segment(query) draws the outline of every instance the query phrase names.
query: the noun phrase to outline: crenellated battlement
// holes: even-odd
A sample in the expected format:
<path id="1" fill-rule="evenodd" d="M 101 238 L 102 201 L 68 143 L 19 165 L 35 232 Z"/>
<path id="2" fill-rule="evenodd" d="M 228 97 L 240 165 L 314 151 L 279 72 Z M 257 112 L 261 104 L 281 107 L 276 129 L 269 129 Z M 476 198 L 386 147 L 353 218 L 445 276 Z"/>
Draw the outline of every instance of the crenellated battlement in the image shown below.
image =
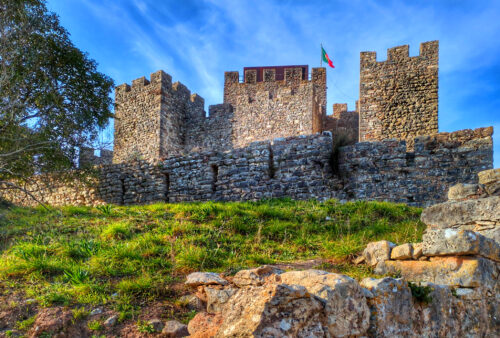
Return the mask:
<path id="1" fill-rule="evenodd" d="M 309 66 L 267 66 L 265 67 L 249 67 L 244 69 L 243 82 L 240 82 L 240 73 L 236 71 L 226 72 L 224 84 L 224 103 L 233 106 L 233 146 L 241 147 L 256 141 L 262 141 L 275 138 L 309 134 L 322 131 L 323 119 L 326 114 L 326 68 L 312 68 L 311 79 L 307 78 Z"/>
<path id="2" fill-rule="evenodd" d="M 196 93 L 192 94 L 190 90 L 183 84 L 179 81 L 172 83 L 172 76 L 161 70 L 150 74 L 150 79 L 148 80 L 145 76 L 136 79 L 131 82 L 131 85 L 125 83 L 120 85 L 115 88 L 116 103 L 124 103 L 129 101 L 134 96 L 145 91 L 150 91 L 149 94 L 154 95 L 167 95 L 167 93 L 171 95 L 177 96 L 181 99 L 186 101 L 201 100 L 205 100 Z"/>
<path id="3" fill-rule="evenodd" d="M 411 60 L 437 60 L 439 52 L 439 41 L 434 41 L 424 42 L 420 44 L 420 55 L 411 57 L 409 55 L 409 45 L 398 46 L 387 49 L 387 60 L 383 61 L 377 61 L 377 53 L 372 51 L 360 52 L 361 68 L 368 67 L 373 64 L 394 63 L 405 63 Z"/>
<path id="4" fill-rule="evenodd" d="M 149 78 L 141 77 L 116 88 L 115 156 L 118 161 L 126 161 L 130 154 L 138 154 L 147 159 L 155 159 L 201 149 L 216 149 L 220 150 L 243 147 L 255 141 L 263 141 L 276 138 L 311 134 L 328 130 L 339 136 L 343 135 L 353 141 L 371 141 L 395 138 L 406 140 L 411 149 L 415 136 L 432 134 L 438 131 L 437 119 L 438 101 L 438 40 L 420 43 L 420 55 L 410 57 L 408 44 L 387 49 L 387 61 L 377 61 L 377 52 L 360 52 L 360 97 L 354 110 L 350 111 L 345 103 L 333 104 L 333 115 L 326 116 L 326 68 L 312 68 L 309 73 L 309 65 L 245 67 L 242 72 L 230 71 L 224 73 L 224 95 L 223 104 L 210 106 L 208 113 L 204 110 L 205 101 L 201 96 L 194 94 L 181 82 L 172 82 L 172 77 L 161 70 L 151 74 Z"/>
<path id="5" fill-rule="evenodd" d="M 397 138 L 406 140 L 411 149 L 414 137 L 421 135 L 430 135 L 438 132 L 438 83 L 439 41 L 428 41 L 420 44 L 420 56 L 409 57 L 409 45 L 399 46 L 387 49 L 387 61 L 376 61 L 376 52 L 360 52 L 360 89 L 359 112 L 360 116 L 359 131 L 359 141 L 369 141 L 382 140 L 386 138 Z"/>

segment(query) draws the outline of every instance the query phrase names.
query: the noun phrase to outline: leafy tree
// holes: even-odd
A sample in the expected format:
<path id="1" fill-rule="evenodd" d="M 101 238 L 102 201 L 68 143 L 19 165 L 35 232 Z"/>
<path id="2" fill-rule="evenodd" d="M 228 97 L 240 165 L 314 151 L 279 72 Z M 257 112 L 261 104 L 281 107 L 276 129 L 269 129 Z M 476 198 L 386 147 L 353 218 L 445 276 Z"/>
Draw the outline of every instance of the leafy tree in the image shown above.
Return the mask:
<path id="1" fill-rule="evenodd" d="M 66 170 L 73 166 L 76 149 L 81 146 L 89 145 L 95 140 L 100 129 L 105 127 L 112 116 L 110 94 L 114 82 L 107 76 L 96 70 L 96 62 L 73 45 L 66 30 L 60 24 L 57 15 L 47 10 L 45 0 L 0 0 L 0 187 L 14 189 L 23 189 L 19 182 L 26 182 L 33 174 Z M 19 183 L 13 185 L 13 180 Z"/>

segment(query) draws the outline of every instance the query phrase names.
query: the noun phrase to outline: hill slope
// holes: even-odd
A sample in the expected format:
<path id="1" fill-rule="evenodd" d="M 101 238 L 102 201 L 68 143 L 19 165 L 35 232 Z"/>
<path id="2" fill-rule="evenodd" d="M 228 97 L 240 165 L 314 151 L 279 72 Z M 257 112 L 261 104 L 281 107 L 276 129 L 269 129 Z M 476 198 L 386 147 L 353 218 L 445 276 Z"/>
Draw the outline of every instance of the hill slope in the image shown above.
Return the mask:
<path id="1" fill-rule="evenodd" d="M 197 270 L 225 272 L 231 274 L 242 268 L 266 264 L 286 264 L 300 268 L 303 261 L 314 259 L 308 266 L 343 273 L 359 278 L 372 274 L 367 268 L 351 265 L 351 259 L 371 241 L 386 239 L 398 243 L 414 242 L 420 239 L 425 226 L 418 220 L 421 210 L 404 205 L 381 202 L 352 202 L 341 204 L 333 200 L 324 202 L 310 201 L 270 200 L 258 202 L 167 204 L 128 207 L 106 206 L 95 208 L 86 207 L 42 208 L 13 208 L 0 210 L 0 298 L 0 332 L 14 329 L 22 333 L 30 328 L 37 313 L 58 306 L 72 313 L 74 325 L 81 325 L 91 332 L 105 332 L 102 323 L 104 316 L 89 316 L 88 310 L 100 308 L 107 314 L 117 314 L 119 323 L 113 330 L 141 330 L 142 320 L 156 315 L 168 319 L 174 318 L 185 321 L 195 314 L 185 300 L 178 300 L 185 292 L 182 282 L 185 274 Z"/>

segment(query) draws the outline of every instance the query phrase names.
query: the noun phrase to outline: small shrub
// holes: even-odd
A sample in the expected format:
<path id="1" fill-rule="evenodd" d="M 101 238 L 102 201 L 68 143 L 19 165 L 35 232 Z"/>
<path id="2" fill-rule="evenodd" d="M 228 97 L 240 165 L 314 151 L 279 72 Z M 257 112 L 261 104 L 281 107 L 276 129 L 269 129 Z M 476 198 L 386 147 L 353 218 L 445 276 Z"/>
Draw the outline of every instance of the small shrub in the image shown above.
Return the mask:
<path id="1" fill-rule="evenodd" d="M 129 239 L 132 235 L 131 226 L 126 222 L 115 222 L 117 223 L 112 223 L 110 224 L 103 230 L 102 235 L 105 239 Z"/>
<path id="2" fill-rule="evenodd" d="M 84 308 L 85 307 L 79 307 L 81 308 L 76 308 L 71 310 L 74 318 L 76 322 L 76 320 L 85 319 L 91 313 Z"/>
<path id="3" fill-rule="evenodd" d="M 148 322 L 140 320 L 138 320 L 136 324 L 137 326 L 137 330 L 142 333 L 154 333 L 155 331 L 155 330 L 152 324 L 149 324 Z"/>
<path id="4" fill-rule="evenodd" d="M 93 331 L 100 331 L 104 329 L 104 326 L 102 322 L 98 320 L 89 321 L 87 325 L 89 329 Z"/>
<path id="5" fill-rule="evenodd" d="M 18 330 L 25 331 L 29 330 L 33 325 L 35 321 L 36 317 L 36 315 L 22 321 L 18 321 L 16 324 L 16 327 Z"/>
<path id="6" fill-rule="evenodd" d="M 63 293 L 55 292 L 49 292 L 49 293 L 42 295 L 39 299 L 40 305 L 44 307 L 48 307 L 56 305 L 61 305 L 65 306 L 69 305 L 70 301 L 70 299 L 68 295 Z"/>
<path id="7" fill-rule="evenodd" d="M 70 283 L 74 285 L 80 285 L 85 283 L 90 277 L 90 273 L 86 270 L 85 270 L 80 267 L 78 267 L 72 270 L 65 270 L 64 275 L 65 281 Z"/>
<path id="8" fill-rule="evenodd" d="M 410 282 L 408 282 L 408 287 L 410 288 L 412 295 L 417 301 L 426 304 L 430 304 L 428 303 L 432 302 L 432 298 L 430 294 L 433 290 L 433 288 L 429 286 L 424 286 L 420 285 L 420 282 L 418 285 L 414 283 Z"/>
<path id="9" fill-rule="evenodd" d="M 110 204 L 106 205 L 102 205 L 96 206 L 96 209 L 102 213 L 103 214 L 108 216 L 112 214 L 113 210 L 112 205 L 108 205 Z"/>

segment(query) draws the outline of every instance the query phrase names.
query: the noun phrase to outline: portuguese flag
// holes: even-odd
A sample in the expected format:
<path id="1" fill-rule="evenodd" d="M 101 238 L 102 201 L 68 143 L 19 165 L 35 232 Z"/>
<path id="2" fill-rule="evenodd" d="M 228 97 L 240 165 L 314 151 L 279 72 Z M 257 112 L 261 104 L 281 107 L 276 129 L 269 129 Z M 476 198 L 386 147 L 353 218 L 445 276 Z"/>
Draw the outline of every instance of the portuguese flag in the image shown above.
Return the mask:
<path id="1" fill-rule="evenodd" d="M 332 62 L 325 50 L 324 50 L 322 46 L 321 45 L 322 53 L 322 60 L 327 63 L 328 63 L 328 64 L 331 68 L 335 68 L 335 67 Z"/>

